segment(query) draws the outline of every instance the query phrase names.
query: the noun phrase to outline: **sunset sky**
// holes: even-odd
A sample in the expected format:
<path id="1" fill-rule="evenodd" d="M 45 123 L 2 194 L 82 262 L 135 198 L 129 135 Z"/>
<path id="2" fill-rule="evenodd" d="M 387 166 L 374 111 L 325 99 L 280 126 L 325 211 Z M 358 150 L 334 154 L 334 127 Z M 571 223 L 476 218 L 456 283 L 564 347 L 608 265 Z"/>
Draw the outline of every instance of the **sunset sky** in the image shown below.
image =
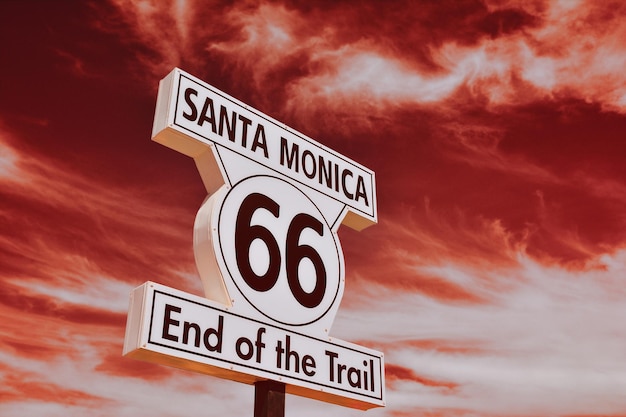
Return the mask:
<path id="1" fill-rule="evenodd" d="M 2 0 L 0 12 L 0 416 L 252 416 L 254 386 L 122 357 L 129 291 L 149 280 L 201 296 L 202 287 L 193 256 L 193 224 L 206 192 L 193 160 L 150 140 L 159 81 L 176 66 L 376 172 L 379 223 L 359 232 L 342 226 L 339 231 L 346 267 L 345 293 L 330 335 L 385 353 L 387 406 L 365 412 L 296 396 L 286 398 L 286 416 L 475 417 L 626 416 L 626 2 L 605 0 L 371 1 L 88 1 Z"/>

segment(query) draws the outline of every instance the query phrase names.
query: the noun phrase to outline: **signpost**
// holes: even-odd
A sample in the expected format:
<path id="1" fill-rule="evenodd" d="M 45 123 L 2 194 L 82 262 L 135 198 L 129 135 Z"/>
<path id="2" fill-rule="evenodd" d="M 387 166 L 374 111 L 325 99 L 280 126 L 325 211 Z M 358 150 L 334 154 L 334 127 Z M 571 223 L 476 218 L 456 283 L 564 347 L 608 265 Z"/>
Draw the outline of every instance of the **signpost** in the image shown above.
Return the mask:
<path id="1" fill-rule="evenodd" d="M 200 297 L 150 282 L 135 289 L 131 295 L 123 355 L 134 358 L 182 368 L 256 385 L 255 416 L 283 416 L 285 392 L 355 408 L 364 409 L 385 405 L 384 362 L 382 353 L 331 337 L 329 332 L 344 291 L 345 265 L 337 231 L 341 224 L 360 230 L 377 222 L 377 215 L 374 173 L 366 168 L 182 71 L 176 68 L 160 82 L 152 139 L 193 158 L 209 195 L 198 211 L 194 227 L 194 253 L 206 298 Z"/>

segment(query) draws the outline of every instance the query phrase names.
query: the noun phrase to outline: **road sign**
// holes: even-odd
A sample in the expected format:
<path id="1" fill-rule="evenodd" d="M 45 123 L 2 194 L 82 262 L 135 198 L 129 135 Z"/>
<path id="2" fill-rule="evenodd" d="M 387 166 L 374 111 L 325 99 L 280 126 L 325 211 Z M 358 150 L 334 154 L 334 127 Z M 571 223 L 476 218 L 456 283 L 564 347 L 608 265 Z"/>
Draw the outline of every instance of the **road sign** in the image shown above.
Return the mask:
<path id="1" fill-rule="evenodd" d="M 239 315 L 220 303 L 148 281 L 132 292 L 124 350 L 125 354 L 133 358 L 154 362 L 247 383 L 266 379 L 286 383 L 286 392 L 350 407 L 364 409 L 384 405 L 384 365 L 382 353 L 334 338 L 317 338 L 285 328 Z"/>
<path id="2" fill-rule="evenodd" d="M 249 383 L 267 379 L 286 383 L 288 392 L 362 409 L 384 405 L 384 365 L 381 353 L 331 338 L 329 332 L 344 292 L 345 266 L 337 231 L 341 224 L 360 230 L 377 222 L 375 177 L 372 171 L 178 69 L 174 70 L 160 82 L 152 139 L 193 158 L 208 193 L 196 217 L 194 228 L 194 253 L 207 301 L 150 282 L 135 290 L 132 297 L 124 352 L 129 356 L 177 366 Z"/>

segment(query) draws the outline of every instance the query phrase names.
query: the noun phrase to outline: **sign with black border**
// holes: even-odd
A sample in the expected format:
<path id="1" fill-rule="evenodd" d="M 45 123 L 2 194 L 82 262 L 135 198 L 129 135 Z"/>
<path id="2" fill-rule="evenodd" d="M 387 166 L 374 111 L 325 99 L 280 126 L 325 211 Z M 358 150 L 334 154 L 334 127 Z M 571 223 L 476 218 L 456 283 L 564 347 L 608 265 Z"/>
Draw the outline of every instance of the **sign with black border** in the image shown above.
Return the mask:
<path id="1" fill-rule="evenodd" d="M 378 222 L 374 172 L 183 71 L 176 68 L 160 82 L 152 134 L 153 140 L 193 158 L 208 195 L 198 211 L 194 225 L 193 244 L 194 254 L 206 299 L 154 283 L 148 282 L 134 290 L 131 296 L 124 348 L 124 356 L 195 371 L 241 382 L 264 385 L 269 381 L 280 384 L 286 392 L 359 409 L 385 406 L 384 363 L 382 353 L 333 338 L 329 334 L 345 289 L 345 263 L 337 232 L 341 224 L 359 231 Z"/>
<path id="2" fill-rule="evenodd" d="M 384 405 L 384 361 L 381 353 L 334 338 L 320 339 L 235 314 L 222 306 L 209 300 L 152 282 L 146 282 L 132 292 L 123 354 L 131 357 L 251 384 L 259 380 L 270 379 L 287 383 L 287 392 L 354 408 L 365 409 Z"/>

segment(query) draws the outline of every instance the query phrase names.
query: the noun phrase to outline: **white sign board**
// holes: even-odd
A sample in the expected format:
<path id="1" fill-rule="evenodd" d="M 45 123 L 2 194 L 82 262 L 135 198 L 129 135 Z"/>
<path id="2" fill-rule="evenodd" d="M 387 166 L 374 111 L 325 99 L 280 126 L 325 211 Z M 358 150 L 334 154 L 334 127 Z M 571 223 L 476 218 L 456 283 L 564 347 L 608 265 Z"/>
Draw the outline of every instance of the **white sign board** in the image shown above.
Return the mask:
<path id="1" fill-rule="evenodd" d="M 333 222 L 340 219 L 345 224 L 358 230 L 377 222 L 377 210 L 374 172 L 306 136 L 183 71 L 175 68 L 160 84 L 152 135 L 154 140 L 195 159 L 208 191 L 210 195 L 225 181 L 233 185 L 241 179 L 258 173 L 280 177 L 333 199 L 340 210 Z M 218 164 L 222 175 L 212 170 Z M 210 150 L 212 155 L 205 155 Z"/>
<path id="2" fill-rule="evenodd" d="M 345 283 L 345 265 L 337 231 L 341 224 L 360 230 L 377 222 L 375 179 L 373 172 L 179 69 L 175 69 L 160 83 L 152 139 L 193 158 L 209 195 L 198 212 L 194 227 L 194 254 L 206 296 L 212 303 L 162 287 L 158 292 L 152 282 L 136 290 L 131 305 L 125 351 L 127 355 L 247 382 L 270 379 L 286 383 L 289 392 L 363 409 L 384 405 L 384 367 L 382 354 L 328 337 L 343 294 Z"/>
<path id="3" fill-rule="evenodd" d="M 124 349 L 124 354 L 130 357 L 168 365 L 242 382 L 251 383 L 258 380 L 269 379 L 286 383 L 286 392 L 360 409 L 384 405 L 383 359 L 381 353 L 333 338 L 320 339 L 238 315 L 218 303 L 155 283 L 147 282 L 132 292 Z"/>

